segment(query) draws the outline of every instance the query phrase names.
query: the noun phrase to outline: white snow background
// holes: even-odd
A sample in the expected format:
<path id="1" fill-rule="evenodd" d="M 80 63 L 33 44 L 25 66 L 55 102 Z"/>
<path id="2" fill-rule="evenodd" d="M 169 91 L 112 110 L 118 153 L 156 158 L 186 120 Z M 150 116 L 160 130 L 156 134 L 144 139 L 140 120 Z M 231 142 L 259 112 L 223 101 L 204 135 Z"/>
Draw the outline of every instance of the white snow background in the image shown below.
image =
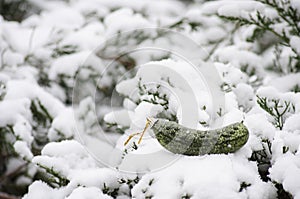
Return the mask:
<path id="1" fill-rule="evenodd" d="M 24 186 L 26 191 L 21 194 L 24 199 L 63 199 L 130 198 L 175 199 L 179 198 L 204 199 L 267 199 L 280 198 L 279 189 L 291 198 L 300 198 L 300 72 L 288 70 L 293 61 L 289 57 L 300 57 L 300 35 L 289 34 L 290 28 L 287 23 L 277 23 L 271 27 L 280 33 L 285 30 L 289 38 L 289 45 L 282 48 L 278 59 L 281 71 L 269 70 L 275 66 L 276 48 L 272 43 L 279 43 L 275 36 L 270 34 L 258 41 L 251 42 L 246 39 L 255 31 L 255 25 L 238 28 L 232 23 L 223 21 L 219 16 L 248 18 L 258 11 L 272 19 L 278 17 L 277 11 L 259 1 L 249 0 L 184 1 L 166 0 L 27 0 L 41 12 L 33 13 L 20 22 L 9 21 L 0 16 L 0 135 L 1 143 L 8 142 L 15 152 L 9 157 L 1 158 L 1 165 L 5 165 L 6 170 L 0 170 L 0 193 L 4 192 L 9 182 L 1 178 L 12 172 L 19 172 L 12 182 L 15 187 Z M 246 145 L 233 154 L 215 154 L 190 157 L 167 152 L 151 134 L 148 130 L 143 141 L 135 151 L 132 147 L 139 137 L 135 137 L 124 147 L 128 134 L 143 130 L 147 117 L 159 116 L 199 130 L 207 130 L 243 121 L 249 130 L 250 137 Z M 136 35 L 116 36 L 124 31 L 155 27 L 168 28 L 192 39 L 204 49 L 195 58 L 213 65 L 221 82 L 219 86 L 224 98 L 224 107 L 219 113 L 214 112 L 210 90 L 188 64 L 177 57 L 161 51 L 137 52 L 117 59 L 113 53 L 121 51 L 128 46 L 158 45 L 179 48 L 170 39 L 154 39 L 151 30 L 144 35 L 138 31 Z M 261 107 L 264 99 L 271 110 L 279 104 L 280 121 Z M 290 0 L 289 5 L 300 15 L 300 5 L 298 0 Z M 194 110 L 185 110 L 193 97 L 195 101 Z M 90 89 L 98 88 L 98 93 L 92 97 Z M 73 97 L 74 85 L 80 94 Z M 186 49 L 186 53 L 194 54 L 193 49 Z M 168 89 L 156 85 L 160 84 L 169 85 Z M 116 43 L 107 43 L 114 36 Z M 146 155 L 159 152 L 156 157 Z M 153 86 L 147 82 L 157 82 Z M 15 169 L 21 166 L 21 172 Z M 82 84 L 75 84 L 78 79 Z M 175 73 L 185 80 L 186 84 Z"/>

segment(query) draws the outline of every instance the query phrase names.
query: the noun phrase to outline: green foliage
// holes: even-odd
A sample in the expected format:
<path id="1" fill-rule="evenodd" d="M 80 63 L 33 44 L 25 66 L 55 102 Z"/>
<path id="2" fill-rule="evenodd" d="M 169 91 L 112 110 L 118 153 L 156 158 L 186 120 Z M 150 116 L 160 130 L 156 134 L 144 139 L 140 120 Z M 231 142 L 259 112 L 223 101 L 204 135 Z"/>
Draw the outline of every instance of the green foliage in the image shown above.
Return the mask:
<path id="1" fill-rule="evenodd" d="M 49 185 L 49 186 L 54 187 L 61 187 L 67 185 L 69 182 L 69 180 L 65 177 L 60 174 L 61 173 L 56 171 L 52 168 L 50 168 L 40 164 L 37 164 L 40 168 L 45 170 L 47 172 L 42 173 L 41 172 L 39 176 L 36 177 L 39 179 L 41 179 Z"/>
<path id="2" fill-rule="evenodd" d="M 182 196 L 181 195 L 181 199 L 188 199 L 192 198 L 192 194 L 186 193 Z"/>
<path id="3" fill-rule="evenodd" d="M 291 102 L 285 101 L 282 102 L 281 100 L 277 99 L 273 99 L 269 100 L 265 97 L 256 96 L 258 97 L 257 102 L 261 108 L 265 110 L 267 113 L 273 117 L 275 122 L 274 123 L 275 127 L 280 128 L 278 129 L 282 130 L 285 119 L 285 114 L 289 112 L 295 112 L 295 107 Z"/>
<path id="4" fill-rule="evenodd" d="M 138 102 L 135 103 L 138 104 L 142 102 L 143 101 L 148 102 L 152 104 L 161 105 L 164 109 L 164 111 L 160 113 L 157 117 L 162 118 L 168 119 L 170 121 L 177 121 L 177 119 L 176 114 L 172 113 L 170 110 L 170 104 L 168 95 L 164 92 L 164 89 L 160 86 L 162 85 L 157 85 L 155 88 L 151 87 L 150 88 L 145 85 L 141 83 L 141 78 L 138 83 L 138 91 L 140 96 L 141 96 Z M 170 82 L 168 78 L 166 81 L 172 88 L 172 86 Z"/>
<path id="5" fill-rule="evenodd" d="M 275 182 L 275 186 L 277 190 L 277 195 L 278 193 L 277 198 L 280 199 L 292 199 L 293 197 L 291 194 L 285 191 L 282 184 L 276 183 Z"/>
<path id="6" fill-rule="evenodd" d="M 113 188 L 107 187 L 107 186 L 104 182 L 102 190 L 103 193 L 108 195 L 114 198 L 115 198 L 119 195 L 118 190 L 119 192 L 119 188 Z"/>
<path id="7" fill-rule="evenodd" d="M 252 35 L 248 39 L 248 41 L 259 41 L 265 34 L 269 34 L 273 35 L 278 39 L 272 41 L 269 45 L 275 45 L 275 56 L 274 65 L 269 68 L 281 73 L 294 73 L 300 71 L 300 55 L 294 47 L 290 45 L 290 40 L 292 36 L 300 36 L 300 28 L 299 24 L 300 20 L 300 12 L 291 6 L 289 1 L 279 0 L 257 0 L 266 6 L 272 9 L 277 13 L 277 17 L 271 18 L 265 15 L 259 11 L 255 11 L 255 13 L 250 13 L 248 17 L 219 16 L 222 18 L 236 23 L 241 27 L 244 26 L 254 26 L 255 28 Z M 287 70 L 278 64 L 281 56 L 282 56 L 280 51 L 284 48 L 288 48 L 294 53 L 290 57 L 290 63 L 286 66 Z M 284 28 L 280 31 L 276 30 L 276 24 L 286 24 Z"/>
<path id="8" fill-rule="evenodd" d="M 289 0 L 255 0 L 261 3 L 267 8 L 273 10 L 272 18 L 268 16 L 262 11 L 253 11 L 243 17 L 225 16 L 220 16 L 221 18 L 234 23 L 240 28 L 247 27 L 254 27 L 252 34 L 247 38 L 247 42 L 256 42 L 259 48 L 255 53 L 262 54 L 270 49 L 273 50 L 274 59 L 272 64 L 267 67 L 267 70 L 273 71 L 279 75 L 283 75 L 289 73 L 295 73 L 300 72 L 300 55 L 294 47 L 290 43 L 292 37 L 295 36 L 300 37 L 300 11 L 292 7 Z M 272 119 L 273 125 L 280 130 L 282 130 L 286 118 L 295 112 L 295 105 L 289 101 L 278 99 L 270 99 L 266 97 L 257 96 L 257 103 Z M 269 168 L 273 165 L 271 164 L 272 154 L 272 140 L 262 139 L 262 149 L 258 151 L 253 151 L 250 160 L 255 161 L 258 166 L 258 170 L 261 176 L 264 181 L 270 181 L 269 174 Z M 290 199 L 293 196 L 284 189 L 283 185 L 276 182 L 273 182 L 277 190 L 278 198 Z M 299 92 L 299 86 L 295 85 L 291 91 L 295 92 Z M 289 147 L 284 146 L 281 152 L 286 153 L 289 149 Z M 263 39 L 267 37 L 267 42 Z M 254 75 L 257 71 L 253 71 Z"/>
<path id="9" fill-rule="evenodd" d="M 59 46 L 55 47 L 52 53 L 52 57 L 55 58 L 59 57 L 60 56 L 72 54 L 78 52 L 78 47 L 75 45 L 62 45 L 64 46 Z"/>
<path id="10" fill-rule="evenodd" d="M 120 185 L 126 185 L 128 187 L 128 191 L 127 195 L 130 197 L 132 197 L 131 192 L 132 188 L 140 181 L 140 177 L 138 176 L 134 177 L 136 178 L 120 178 L 118 182 L 119 182 Z"/>
<path id="11" fill-rule="evenodd" d="M 248 187 L 252 185 L 246 182 L 242 182 L 240 185 L 239 193 L 240 192 L 241 192 Z"/>
<path id="12" fill-rule="evenodd" d="M 266 139 L 262 139 L 262 147 L 263 149 L 257 151 L 253 151 L 253 152 L 250 158 L 251 161 L 255 161 L 257 164 L 259 173 L 262 179 L 262 180 L 267 181 L 269 180 L 268 174 L 269 176 L 269 172 L 268 170 L 271 166 L 272 151 L 271 149 L 272 145 L 270 140 Z"/>
<path id="13" fill-rule="evenodd" d="M 1 127 L 0 130 L 0 175 L 3 175 L 6 170 L 6 164 L 9 158 L 16 155 L 14 150 L 13 143 L 13 142 L 8 140 L 7 137 L 9 137 L 13 136 L 12 132 L 12 128 L 11 128 L 8 126 L 4 127 Z"/>
<path id="14" fill-rule="evenodd" d="M 31 104 L 30 109 L 32 113 L 32 118 L 33 120 L 32 127 L 34 131 L 33 134 L 34 138 L 34 142 L 32 144 L 32 151 L 34 155 L 38 155 L 43 147 L 48 141 L 47 134 L 53 120 L 53 118 L 49 113 L 45 106 L 41 103 L 39 99 L 35 99 L 31 101 Z"/>

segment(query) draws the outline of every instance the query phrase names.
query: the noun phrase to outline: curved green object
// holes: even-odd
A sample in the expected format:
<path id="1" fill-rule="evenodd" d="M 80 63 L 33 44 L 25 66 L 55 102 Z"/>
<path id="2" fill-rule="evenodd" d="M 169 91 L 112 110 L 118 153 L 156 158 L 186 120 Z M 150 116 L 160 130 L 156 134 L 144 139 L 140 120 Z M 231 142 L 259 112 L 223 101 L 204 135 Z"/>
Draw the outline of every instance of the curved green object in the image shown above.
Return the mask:
<path id="1" fill-rule="evenodd" d="M 166 120 L 158 119 L 152 124 L 151 128 L 160 144 L 169 151 L 176 154 L 182 154 L 191 156 L 195 156 L 207 154 L 225 154 L 232 153 L 236 151 L 246 144 L 249 137 L 249 133 L 247 127 L 242 123 L 235 123 L 224 127 L 219 129 L 211 130 L 207 131 L 203 131 L 187 128 L 176 123 Z"/>

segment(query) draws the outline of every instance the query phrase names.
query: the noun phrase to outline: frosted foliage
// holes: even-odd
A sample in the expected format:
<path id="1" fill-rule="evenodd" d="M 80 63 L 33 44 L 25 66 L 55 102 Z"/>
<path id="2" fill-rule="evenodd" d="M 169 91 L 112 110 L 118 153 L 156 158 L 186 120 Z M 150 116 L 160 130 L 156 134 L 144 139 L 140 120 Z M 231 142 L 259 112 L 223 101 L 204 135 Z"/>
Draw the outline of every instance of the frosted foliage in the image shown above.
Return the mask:
<path id="1" fill-rule="evenodd" d="M 128 199 L 133 198 L 172 199 L 176 198 L 189 199 L 207 198 L 212 199 L 247 199 L 300 198 L 300 11 L 300 0 L 217 0 L 213 1 L 201 0 L 186 1 L 180 0 L 74 0 L 67 1 L 51 0 L 3 0 L 1 6 L 0 30 L 0 198 L 9 193 L 8 198 L 41 199 Z M 205 147 L 215 129 L 221 129 L 234 123 L 247 128 L 249 135 L 248 142 L 228 154 L 221 146 L 220 153 L 189 156 L 168 151 L 166 145 L 177 141 L 192 151 L 199 142 Z M 217 138 L 221 145 L 231 148 L 241 140 L 239 128 L 233 129 Z M 184 128 L 172 129 L 168 126 L 155 130 L 156 119 L 164 119 L 175 123 L 198 131 L 185 130 L 186 140 L 179 138 L 177 132 Z M 193 139 L 190 146 L 186 142 L 191 132 L 199 133 L 199 139 Z"/>

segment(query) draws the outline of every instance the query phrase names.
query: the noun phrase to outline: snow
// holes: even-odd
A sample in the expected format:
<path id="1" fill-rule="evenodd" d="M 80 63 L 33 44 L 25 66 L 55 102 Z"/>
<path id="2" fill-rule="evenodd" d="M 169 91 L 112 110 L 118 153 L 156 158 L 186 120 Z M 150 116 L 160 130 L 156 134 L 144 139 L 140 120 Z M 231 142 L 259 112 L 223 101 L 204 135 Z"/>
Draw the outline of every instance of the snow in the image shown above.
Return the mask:
<path id="1" fill-rule="evenodd" d="M 105 17 L 104 21 L 104 25 L 107 27 L 106 33 L 108 36 L 112 36 L 117 33 L 122 31 L 138 29 L 139 28 L 147 28 L 152 27 L 154 26 L 139 14 L 134 14 L 133 10 L 128 8 L 123 8 L 111 13 Z"/>
<path id="2" fill-rule="evenodd" d="M 55 116 L 62 110 L 63 110 L 64 106 L 58 99 L 54 97 L 43 89 L 37 85 L 36 85 L 24 80 L 14 80 L 7 82 L 7 92 L 5 96 L 5 100 L 10 100 L 22 98 L 26 98 L 32 100 L 36 99 L 36 98 L 40 100 L 43 106 L 45 106 L 49 112 L 50 115 Z"/>
<path id="3" fill-rule="evenodd" d="M 299 13 L 300 7 L 300 5 L 299 1 L 295 0 L 291 0 L 290 2 L 292 7 L 295 8 Z"/>
<path id="4" fill-rule="evenodd" d="M 0 126 L 12 125 L 19 121 L 19 120 L 24 121 L 23 117 L 21 116 L 25 115 L 25 116 L 29 114 L 28 110 L 30 105 L 30 101 L 28 99 L 20 98 L 22 99 L 10 100 L 0 101 L 0 112 L 3 113 L 7 113 L 4 115 L 5 114 L 0 114 Z"/>
<path id="5" fill-rule="evenodd" d="M 300 197 L 300 191 L 299 193 L 300 185 L 300 169 L 299 167 L 300 163 L 299 154 L 294 155 L 288 152 L 287 153 L 278 158 L 275 163 L 270 170 L 270 177 L 277 182 L 282 184 L 285 190 L 289 191 L 293 196 L 295 198 L 296 198 Z"/>
<path id="6" fill-rule="evenodd" d="M 84 19 L 82 15 L 77 11 L 73 9 L 64 7 L 60 7 L 62 8 L 57 8 L 50 11 L 45 11 L 41 13 L 41 17 L 39 23 L 42 24 L 47 24 L 47 26 L 54 28 L 73 29 L 80 28 L 84 23 Z"/>
<path id="7" fill-rule="evenodd" d="M 122 126 L 130 126 L 131 122 L 131 119 L 133 115 L 133 112 L 131 111 L 124 110 L 120 110 L 118 111 L 114 111 L 109 113 L 105 115 L 104 120 L 106 122 L 110 124 L 118 124 Z"/>
<path id="8" fill-rule="evenodd" d="M 261 71 L 260 64 L 262 61 L 261 57 L 260 57 L 254 53 L 247 50 L 239 49 L 235 46 L 228 46 L 221 50 L 217 49 L 215 53 L 216 59 L 220 62 L 225 63 L 229 63 L 238 68 L 243 68 L 241 67 L 246 66 L 250 69 L 249 73 L 252 69 L 256 69 L 256 74 L 260 75 Z"/>
<path id="9" fill-rule="evenodd" d="M 51 66 L 51 68 L 49 72 L 49 75 L 50 79 L 54 79 L 63 74 L 67 76 L 73 77 L 79 69 L 83 69 L 85 67 L 92 67 L 96 72 L 99 76 L 104 67 L 102 61 L 97 57 L 90 51 L 81 51 L 83 52 L 76 53 L 69 55 L 62 56 L 55 60 Z"/>
<path id="10" fill-rule="evenodd" d="M 22 121 L 15 123 L 15 125 L 13 127 L 14 134 L 24 141 L 28 144 L 31 145 L 34 138 L 33 137 L 31 134 L 32 129 L 29 123 L 25 120 L 26 121 Z"/>
<path id="11" fill-rule="evenodd" d="M 78 47 L 82 50 L 88 50 L 97 48 L 100 44 L 104 42 L 104 35 L 103 37 L 104 32 L 104 28 L 102 23 L 93 22 L 81 28 L 75 32 L 66 36 L 60 44 L 61 46 L 74 45 Z"/>
<path id="12" fill-rule="evenodd" d="M 294 89 L 296 85 L 300 86 L 300 73 L 295 73 L 293 74 L 289 74 L 285 76 L 276 78 L 274 78 L 268 82 L 269 85 L 275 88 L 279 91 L 284 92 L 288 92 Z"/>
<path id="13" fill-rule="evenodd" d="M 89 169 L 77 170 L 69 175 L 69 179 L 71 180 L 71 184 L 68 186 L 75 186 L 79 184 L 86 187 L 98 187 L 102 189 L 106 186 L 112 188 L 112 189 L 120 187 L 119 186 L 119 181 L 118 183 L 119 177 L 120 177 L 118 172 L 112 169 L 108 168 L 95 168 L 93 169 Z"/>
<path id="14" fill-rule="evenodd" d="M 153 198 L 178 198 L 182 197 L 186 194 L 196 198 L 272 198 L 274 195 L 274 189 L 268 184 L 261 181 L 255 170 L 255 164 L 245 164 L 244 160 L 238 160 L 231 156 L 219 155 L 211 155 L 213 156 L 195 157 L 182 157 L 177 161 L 168 167 L 153 173 L 146 174 L 141 180 L 133 189 L 133 197 L 142 198 L 149 196 L 153 196 Z M 250 183 L 252 185 L 241 192 L 239 192 L 240 186 L 242 182 Z M 254 191 L 251 187 L 255 187 L 260 187 Z M 154 179 L 151 185 L 148 183 L 153 179 Z"/>
<path id="15" fill-rule="evenodd" d="M 14 50 L 21 53 L 26 54 L 24 53 L 29 53 L 33 50 L 43 46 L 44 45 L 48 42 L 49 42 L 49 38 L 51 33 L 51 27 L 46 27 L 48 26 L 42 27 L 33 28 L 29 27 L 22 27 L 21 25 L 12 23 L 5 23 L 3 27 L 3 36 L 12 48 Z"/>
<path id="16" fill-rule="evenodd" d="M 115 1 L 107 0 L 102 0 L 100 5 L 103 5 L 112 10 L 119 8 L 128 7 L 134 10 L 139 11 L 143 11 L 147 13 L 155 16 L 156 15 L 160 16 L 161 15 L 173 16 L 176 14 L 180 13 L 184 7 L 182 3 L 177 1 L 169 0 L 163 0 L 158 2 L 150 0 L 141 1 L 139 0 L 113 0 Z"/>
<path id="17" fill-rule="evenodd" d="M 72 136 L 74 135 L 76 128 L 75 120 L 74 117 L 74 113 L 72 109 L 70 108 L 66 108 L 65 110 L 61 111 L 57 117 L 55 117 L 51 125 L 51 128 L 49 129 L 48 136 L 49 140 L 54 141 L 60 139 L 60 136 L 63 136 L 68 139 L 73 137 Z"/>
<path id="18" fill-rule="evenodd" d="M 25 159 L 29 161 L 33 158 L 33 155 L 28 147 L 26 142 L 24 141 L 16 141 L 14 145 L 14 147 L 15 151 L 19 154 Z"/>
<path id="19" fill-rule="evenodd" d="M 257 113 L 259 114 L 254 114 L 250 115 L 245 119 L 245 123 L 249 126 L 249 131 L 250 129 L 251 133 L 263 139 L 273 140 L 273 137 L 274 139 L 276 129 L 275 128 L 268 120 L 268 119 L 265 114 L 261 113 Z"/>
<path id="20" fill-rule="evenodd" d="M 208 90 L 207 83 L 204 78 L 203 79 L 197 70 L 196 70 L 190 65 L 184 62 L 178 61 L 178 62 L 171 60 L 165 60 L 157 62 L 151 62 L 140 67 L 135 78 L 123 81 L 117 85 L 116 89 L 118 92 L 135 100 L 139 97 L 136 90 L 138 86 L 138 81 L 149 89 L 154 89 L 159 84 L 167 96 L 173 96 L 173 99 L 176 99 L 177 103 L 174 103 L 175 100 L 173 100 L 173 105 L 179 104 L 181 107 L 172 107 L 171 109 L 176 111 L 179 119 L 179 123 L 184 124 L 188 127 L 195 127 L 199 113 L 197 111 L 206 106 L 207 113 L 211 114 L 212 106 L 209 101 L 211 97 Z M 168 76 L 167 81 L 163 80 Z M 187 67 L 191 70 L 186 70 Z M 157 82 L 159 83 L 152 83 Z"/>
<path id="21" fill-rule="evenodd" d="M 2 57 L 3 61 L 2 59 L 4 65 L 8 65 L 15 66 L 22 64 L 24 61 L 24 56 L 22 54 L 13 52 L 8 50 L 4 52 Z"/>
<path id="22" fill-rule="evenodd" d="M 99 198 L 106 199 L 111 199 L 113 198 L 107 195 L 104 195 L 100 189 L 96 187 L 79 187 L 75 189 L 74 189 L 71 194 L 67 197 L 65 198 L 68 199 L 79 199 L 77 198 L 84 199 L 95 199 Z"/>
<path id="23" fill-rule="evenodd" d="M 132 123 L 134 127 L 135 125 L 141 128 L 145 125 L 146 118 L 149 117 L 153 117 L 157 115 L 159 113 L 163 111 L 163 107 L 159 105 L 155 105 L 147 102 L 141 102 L 137 107 L 135 110 L 133 118 L 132 117 L 131 123 Z"/>
<path id="24" fill-rule="evenodd" d="M 265 86 L 267 87 L 260 87 L 257 91 L 257 95 L 261 97 L 266 97 L 270 99 L 274 99 L 282 101 L 290 102 L 295 105 L 297 104 L 300 97 L 299 95 L 293 92 L 286 92 L 284 93 L 279 91 L 275 88 L 270 86 Z"/>
<path id="25" fill-rule="evenodd" d="M 46 145 L 43 149 L 40 156 L 35 156 L 32 160 L 33 163 L 41 165 L 45 167 L 51 168 L 55 171 L 60 173 L 64 176 L 69 176 L 72 171 L 78 169 L 83 169 L 92 168 L 96 167 L 96 163 L 94 159 L 90 156 L 84 147 L 78 142 L 74 140 L 67 140 L 59 142 L 52 142 Z"/>
<path id="26" fill-rule="evenodd" d="M 62 191 L 57 189 L 53 189 L 50 187 L 45 183 L 41 181 L 35 181 L 29 188 L 28 193 L 22 198 L 27 199 L 38 199 L 42 196 L 44 197 L 42 198 L 48 199 L 59 198 L 63 198 L 60 192 L 62 192 Z"/>
<path id="27" fill-rule="evenodd" d="M 288 118 L 287 119 L 284 124 L 283 129 L 284 130 L 291 131 L 295 131 L 300 130 L 300 125 L 298 121 L 300 120 L 300 114 L 298 113 L 299 114 L 295 114 L 291 116 Z"/>
<path id="28" fill-rule="evenodd" d="M 107 6 L 102 5 L 102 2 L 91 0 L 87 0 L 85 1 L 76 1 L 71 3 L 73 3 L 73 7 L 85 16 L 89 15 L 94 13 L 95 17 L 95 18 L 100 17 L 104 18 L 109 12 L 109 8 L 105 7 Z"/>
<path id="29" fill-rule="evenodd" d="M 244 83 L 239 83 L 233 90 L 233 91 L 237 98 L 238 104 L 239 106 L 244 108 L 245 111 L 250 109 L 254 104 L 254 92 L 253 88 L 249 85 Z"/>
<path id="30" fill-rule="evenodd" d="M 222 39 L 226 36 L 226 32 L 221 28 L 217 27 L 213 27 L 215 28 L 209 28 L 207 32 L 205 33 L 207 36 L 208 43 L 209 42 L 216 42 Z"/>
<path id="31" fill-rule="evenodd" d="M 280 197 L 276 182 L 294 198 L 300 198 L 300 93 L 300 77 L 296 62 L 295 55 L 300 53 L 300 37 L 293 32 L 288 24 L 282 20 L 275 9 L 253 0 L 182 1 L 168 0 L 84 0 L 61 1 L 55 0 L 29 0 L 37 10 L 21 22 L 9 21 L 0 16 L 0 137 L 6 140 L 15 152 L 1 162 L 0 169 L 6 175 L 22 166 L 21 172 L 11 180 L 15 185 L 29 188 L 23 199 L 52 198 L 115 198 L 119 199 L 140 198 L 230 198 L 271 199 Z M 242 148 L 231 154 L 210 154 L 193 157 L 171 153 L 160 145 L 150 129 L 146 131 L 141 144 L 136 144 L 140 136 L 136 136 L 124 147 L 124 143 L 130 134 L 143 131 L 147 117 L 164 118 L 194 129 L 208 130 L 243 121 L 249 132 L 249 139 Z M 256 26 L 238 27 L 216 16 L 256 18 L 256 11 L 277 22 L 269 27 L 281 34 L 285 32 L 290 44 L 284 47 L 277 38 L 267 33 L 253 42 L 247 40 L 256 30 Z M 257 96 L 267 98 L 267 104 L 274 107 L 274 100 L 279 101 L 283 111 L 284 103 L 290 103 L 290 108 L 282 115 L 282 128 L 276 127 L 274 117 L 259 106 Z M 66 185 L 53 184 L 45 178 L 36 181 L 37 174 L 46 174 L 48 168 L 69 181 Z M 269 175 L 263 176 L 258 158 L 253 156 L 254 152 L 266 152 Z M 47 110 L 51 118 L 44 122 L 32 109 L 31 103 L 39 104 Z M 124 66 L 123 60 L 114 59 L 121 51 L 136 67 Z M 291 0 L 289 4 L 299 12 L 300 5 L 298 0 Z M 154 27 L 171 29 L 171 33 L 158 32 Z M 276 43 L 280 48 L 279 58 L 274 54 Z M 280 71 L 273 70 L 275 57 Z M 70 46 L 70 52 L 57 52 Z M 170 28 L 176 22 L 183 23 Z M 81 80 L 82 85 L 74 84 Z M 53 177 L 49 172 L 49 180 Z M 266 183 L 262 178 L 268 178 Z"/>
<path id="32" fill-rule="evenodd" d="M 290 40 L 290 44 L 293 49 L 295 49 L 296 52 L 299 56 L 300 54 L 300 37 L 294 36 L 292 36 Z"/>
<path id="33" fill-rule="evenodd" d="M 71 140 L 70 141 L 54 142 L 50 144 L 45 146 L 42 151 L 42 155 L 45 155 L 54 157 L 67 156 L 65 155 L 75 154 L 82 157 L 87 155 L 85 150 L 83 146 L 79 143 L 77 141 Z"/>
<path id="34" fill-rule="evenodd" d="M 211 2 L 207 3 L 203 6 L 202 11 L 206 14 L 214 14 L 216 13 L 222 16 L 233 17 L 238 17 L 242 16 L 243 12 L 247 12 L 255 10 L 261 11 L 264 7 L 262 3 L 250 0 L 239 1 L 238 3 L 234 0 L 226 0 L 228 1 L 223 1 Z"/>

